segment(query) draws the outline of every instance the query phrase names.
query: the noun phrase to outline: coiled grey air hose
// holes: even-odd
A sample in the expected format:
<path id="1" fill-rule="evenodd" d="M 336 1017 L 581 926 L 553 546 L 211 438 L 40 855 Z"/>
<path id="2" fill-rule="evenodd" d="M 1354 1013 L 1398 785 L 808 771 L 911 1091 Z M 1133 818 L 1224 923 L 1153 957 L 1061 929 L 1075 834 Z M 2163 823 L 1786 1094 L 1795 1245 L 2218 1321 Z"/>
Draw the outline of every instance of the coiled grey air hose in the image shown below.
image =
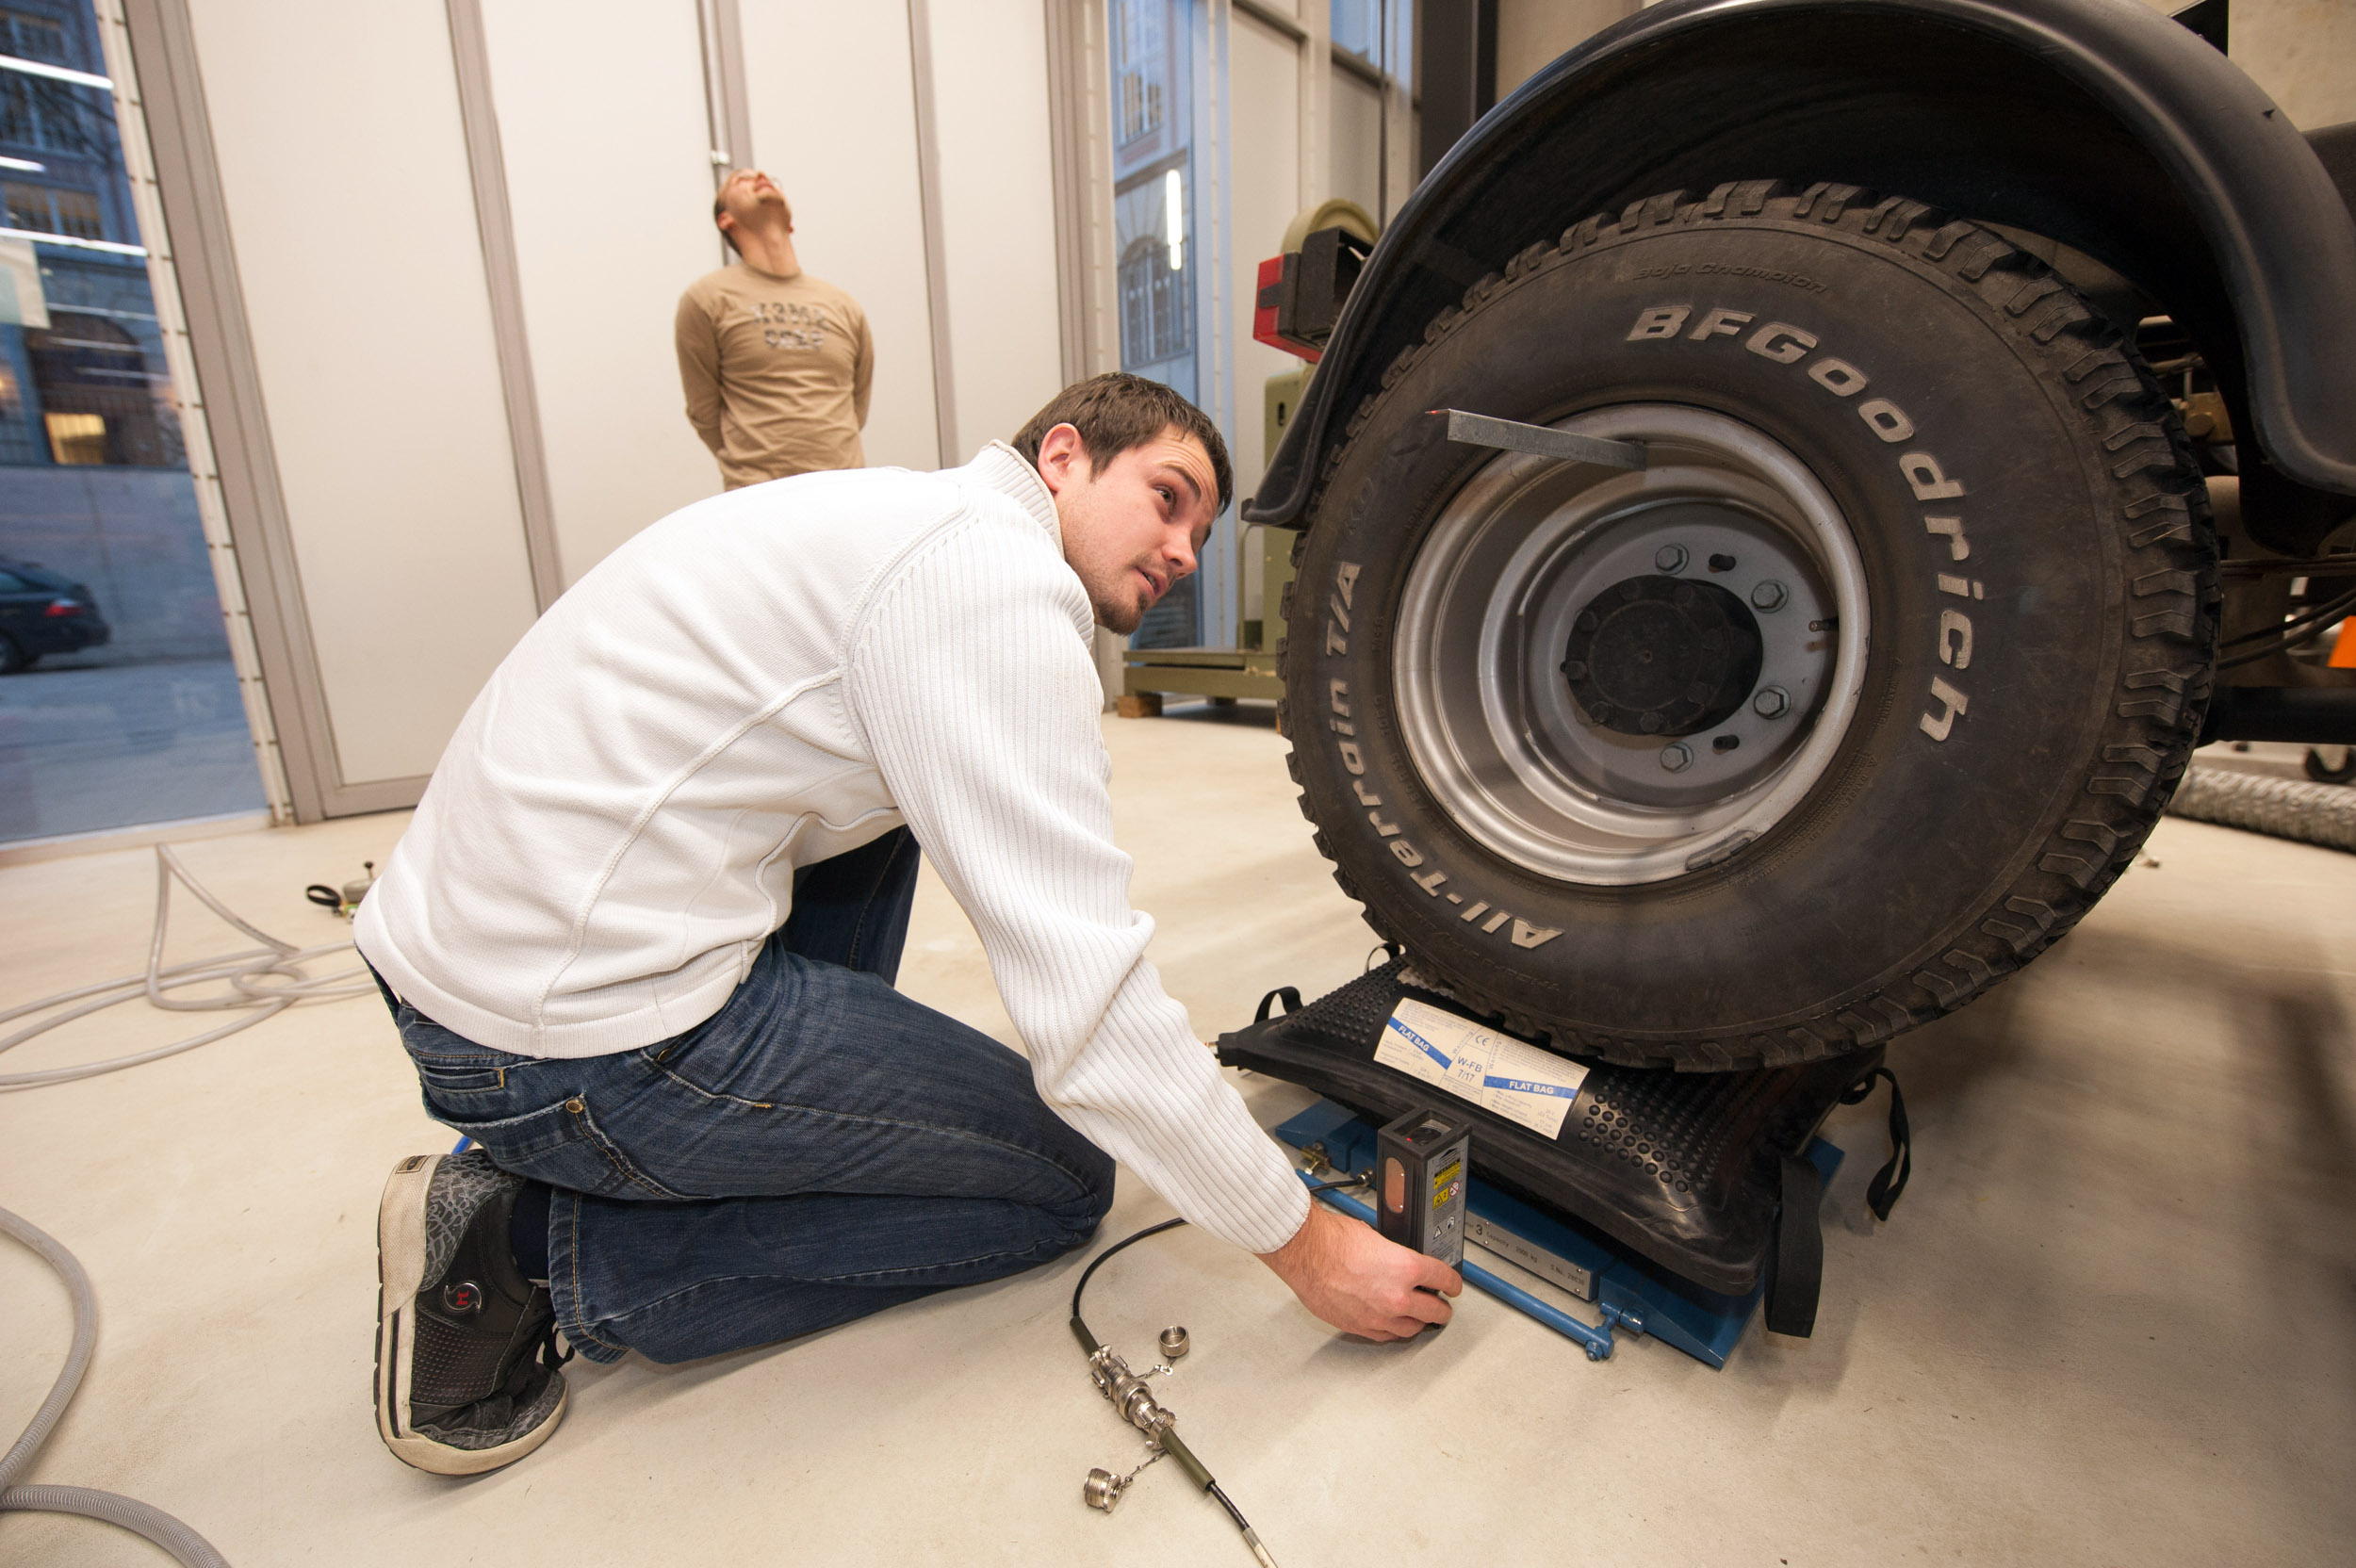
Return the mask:
<path id="1" fill-rule="evenodd" d="M 2287 779 L 2223 769 L 2190 768 L 2167 808 L 2169 814 L 2348 851 L 2356 851 L 2356 788 Z"/>
<path id="2" fill-rule="evenodd" d="M 0 1230 L 40 1255 L 65 1282 L 73 1304 L 74 1332 L 68 1356 L 50 1392 L 19 1439 L 0 1461 L 0 1511 L 55 1512 L 98 1519 L 136 1532 L 159 1546 L 188 1568 L 228 1568 L 225 1560 L 208 1542 L 180 1520 L 154 1507 L 124 1495 L 88 1488 L 51 1485 L 17 1486 L 14 1481 L 28 1468 L 70 1403 L 90 1361 L 96 1337 L 96 1301 L 89 1277 L 74 1255 L 52 1237 L 7 1209 L 0 1209 Z"/>
<path id="3" fill-rule="evenodd" d="M 168 1011 L 235 1011 L 243 1015 L 225 1024 L 166 1045 L 106 1060 L 27 1072 L 0 1074 L 0 1092 L 89 1078 L 201 1047 L 257 1023 L 303 1002 L 372 994 L 374 987 L 360 965 L 315 978 L 303 966 L 352 947 L 350 939 L 301 948 L 265 933 L 236 914 L 193 878 L 168 845 L 157 844 L 157 899 L 145 971 L 1 1010 L 0 1024 L 49 1011 L 52 1016 L 0 1037 L 2 1053 L 71 1021 L 141 997 L 152 1006 Z M 175 879 L 215 914 L 263 946 L 171 966 L 163 963 L 172 885 Z M 166 993 L 210 982 L 227 984 L 228 993 L 191 999 L 177 999 Z"/>

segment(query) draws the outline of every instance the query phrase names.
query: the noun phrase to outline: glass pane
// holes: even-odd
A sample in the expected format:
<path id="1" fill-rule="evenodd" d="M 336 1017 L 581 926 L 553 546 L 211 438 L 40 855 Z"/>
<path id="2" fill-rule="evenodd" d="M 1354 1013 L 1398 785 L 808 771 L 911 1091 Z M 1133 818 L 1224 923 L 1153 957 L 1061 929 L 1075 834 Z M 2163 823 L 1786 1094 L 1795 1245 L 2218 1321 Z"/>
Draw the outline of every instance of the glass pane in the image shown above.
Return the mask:
<path id="1" fill-rule="evenodd" d="M 0 841 L 45 836 L 263 808 L 265 802 L 218 601 L 108 90 L 0 64 Z M 0 5 L 0 55 L 104 78 L 106 70 L 94 12 L 73 0 L 11 0 Z"/>
<path id="2" fill-rule="evenodd" d="M 1121 368 L 1166 384 L 1199 403 L 1202 370 L 1194 304 L 1200 273 L 1193 238 L 1196 178 L 1192 93 L 1195 21 L 1191 0 L 1108 0 L 1114 144 L 1114 183 Z M 1129 643 L 1136 647 L 1186 646 L 1202 642 L 1198 576 L 1178 582 L 1148 613 Z"/>
<path id="3" fill-rule="evenodd" d="M 1413 78 L 1408 63 L 1412 58 L 1414 32 L 1413 0 L 1330 0 L 1330 27 L 1333 45 L 1385 70 L 1394 79 L 1403 82 Z M 1386 55 L 1383 41 L 1387 29 L 1390 47 Z"/>

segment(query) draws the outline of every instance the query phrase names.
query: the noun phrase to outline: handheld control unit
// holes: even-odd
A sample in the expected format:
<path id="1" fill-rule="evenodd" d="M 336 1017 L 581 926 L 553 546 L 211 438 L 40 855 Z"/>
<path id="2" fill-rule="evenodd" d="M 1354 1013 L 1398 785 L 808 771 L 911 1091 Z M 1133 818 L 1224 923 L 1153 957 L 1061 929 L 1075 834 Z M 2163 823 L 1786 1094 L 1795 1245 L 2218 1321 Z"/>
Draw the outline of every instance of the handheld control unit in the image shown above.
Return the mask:
<path id="1" fill-rule="evenodd" d="M 1463 1265 L 1470 1161 L 1471 1122 L 1445 1110 L 1419 1106 L 1382 1128 L 1378 1135 L 1375 1192 L 1379 1232 L 1384 1237 L 1458 1268 Z"/>

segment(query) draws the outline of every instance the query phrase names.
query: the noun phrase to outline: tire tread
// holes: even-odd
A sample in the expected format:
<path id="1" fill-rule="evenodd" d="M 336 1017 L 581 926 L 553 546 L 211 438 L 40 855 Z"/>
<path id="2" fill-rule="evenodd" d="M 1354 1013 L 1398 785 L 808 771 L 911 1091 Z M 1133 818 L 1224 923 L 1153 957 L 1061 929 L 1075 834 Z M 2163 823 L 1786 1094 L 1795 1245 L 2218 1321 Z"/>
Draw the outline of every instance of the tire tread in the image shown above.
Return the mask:
<path id="1" fill-rule="evenodd" d="M 2169 398 L 2125 337 L 2047 265 L 1995 232 L 1922 203 L 1839 183 L 1723 182 L 1699 200 L 1683 190 L 1648 197 L 1571 225 L 1555 243 L 1532 245 L 1467 289 L 1383 370 L 1383 394 L 1476 314 L 1531 280 L 1620 237 L 1661 226 L 1734 223 L 1758 216 L 1812 220 L 1889 245 L 1971 286 L 2056 385 L 2072 390 L 2085 433 L 2105 454 L 2132 610 L 2109 717 L 2087 759 L 2074 813 L 1937 958 L 1867 994 L 1841 998 L 1780 1032 L 1732 1038 L 1645 1038 L 1607 1035 L 1535 1015 L 1411 943 L 1363 896 L 1321 829 L 1315 837 L 1345 894 L 1364 905 L 1369 924 L 1468 1005 L 1513 1032 L 1566 1054 L 1628 1066 L 1719 1070 L 1794 1065 L 1873 1045 L 1955 1010 L 2016 972 L 2070 931 L 2132 863 L 2184 774 L 2208 705 L 2222 606 L 2205 482 Z M 1332 480 L 1384 400 L 1372 393 L 1360 401 L 1320 468 L 1293 552 L 1298 569 Z M 1301 808 L 1314 825 L 1318 816 L 1305 788 Z"/>

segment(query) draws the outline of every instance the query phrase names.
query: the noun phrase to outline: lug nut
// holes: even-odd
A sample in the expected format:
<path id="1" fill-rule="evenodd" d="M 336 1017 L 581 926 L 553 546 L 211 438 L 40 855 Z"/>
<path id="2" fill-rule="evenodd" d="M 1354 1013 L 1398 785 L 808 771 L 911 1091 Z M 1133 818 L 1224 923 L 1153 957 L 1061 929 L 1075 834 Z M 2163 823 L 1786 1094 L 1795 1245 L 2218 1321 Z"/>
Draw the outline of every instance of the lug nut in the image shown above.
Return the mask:
<path id="1" fill-rule="evenodd" d="M 1758 610 L 1770 612 L 1779 610 L 1787 602 L 1789 596 L 1785 585 L 1775 580 L 1766 580 L 1756 585 L 1750 594 L 1750 602 Z"/>
<path id="2" fill-rule="evenodd" d="M 1754 696 L 1752 704 L 1755 712 L 1764 719 L 1776 719 L 1785 715 L 1791 707 L 1789 694 L 1779 687 L 1771 685 L 1760 689 Z"/>
<path id="3" fill-rule="evenodd" d="M 1682 570 L 1689 561 L 1688 551 L 1681 546 L 1672 544 L 1661 547 L 1655 557 L 1657 569 L 1665 574 L 1674 575 Z"/>
<path id="4" fill-rule="evenodd" d="M 1667 772 L 1680 773 L 1692 764 L 1693 757 L 1690 748 L 1681 743 L 1673 743 L 1661 749 L 1659 755 L 1661 764 Z"/>

